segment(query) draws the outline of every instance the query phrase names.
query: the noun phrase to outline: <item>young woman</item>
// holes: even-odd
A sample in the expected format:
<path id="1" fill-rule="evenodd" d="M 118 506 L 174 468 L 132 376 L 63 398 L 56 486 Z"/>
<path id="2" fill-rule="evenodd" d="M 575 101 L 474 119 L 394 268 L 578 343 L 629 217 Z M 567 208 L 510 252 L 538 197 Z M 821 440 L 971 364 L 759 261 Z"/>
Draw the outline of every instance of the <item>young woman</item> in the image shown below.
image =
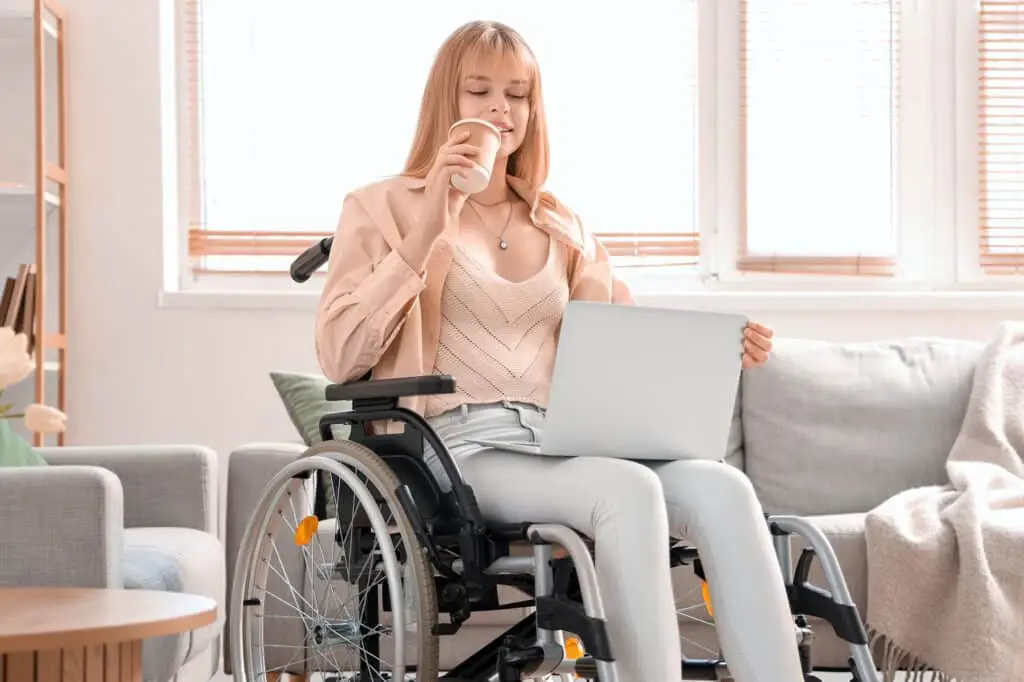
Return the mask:
<path id="1" fill-rule="evenodd" d="M 722 647 L 737 682 L 798 682 L 801 678 L 794 633 L 781 575 L 753 488 L 742 473 L 724 463 L 679 461 L 651 465 L 605 458 L 553 458 L 501 452 L 467 442 L 474 438 L 519 440 L 536 437 L 542 427 L 561 315 L 569 299 L 633 303 L 628 287 L 613 273 L 607 252 L 584 230 L 578 217 L 545 189 L 549 155 L 539 69 L 521 36 L 501 23 L 474 22 L 457 29 L 440 48 L 426 85 L 416 133 L 404 174 L 357 189 L 345 197 L 316 321 L 316 350 L 325 375 L 334 382 L 354 381 L 371 369 L 377 379 L 438 373 L 456 377 L 457 394 L 407 398 L 402 404 L 425 415 L 454 454 L 485 515 L 495 521 L 563 523 L 594 538 L 610 636 L 625 679 L 658 682 L 680 681 L 680 644 L 669 567 L 667 536 L 686 538 L 698 547 L 708 578 Z M 462 118 L 483 118 L 501 129 L 501 147 L 488 188 L 470 197 L 452 188 L 451 176 L 472 165 L 475 150 L 464 135 L 448 138 L 450 124 Z M 771 348 L 771 330 L 751 323 L 742 347 L 744 368 L 764 363 Z"/>

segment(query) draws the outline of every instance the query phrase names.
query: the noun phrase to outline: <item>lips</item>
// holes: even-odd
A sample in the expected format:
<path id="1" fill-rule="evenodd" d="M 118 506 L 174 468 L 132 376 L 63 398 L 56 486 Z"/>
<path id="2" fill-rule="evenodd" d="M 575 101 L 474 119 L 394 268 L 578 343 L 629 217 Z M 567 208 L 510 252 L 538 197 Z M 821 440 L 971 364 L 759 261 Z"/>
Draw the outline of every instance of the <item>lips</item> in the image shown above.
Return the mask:
<path id="1" fill-rule="evenodd" d="M 514 130 L 514 127 L 498 123 L 493 123 L 498 129 L 502 135 L 506 135 L 511 134 Z"/>

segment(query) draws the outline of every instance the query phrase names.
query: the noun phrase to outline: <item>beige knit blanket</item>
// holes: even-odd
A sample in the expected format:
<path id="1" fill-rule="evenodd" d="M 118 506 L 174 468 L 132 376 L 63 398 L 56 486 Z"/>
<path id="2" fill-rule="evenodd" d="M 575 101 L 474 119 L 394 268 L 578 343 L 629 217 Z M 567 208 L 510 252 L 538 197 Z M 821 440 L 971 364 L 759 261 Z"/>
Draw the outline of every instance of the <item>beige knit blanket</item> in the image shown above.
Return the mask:
<path id="1" fill-rule="evenodd" d="M 866 527 L 868 578 L 867 624 L 874 643 L 878 643 L 883 653 L 880 664 L 885 682 L 889 682 L 898 668 L 912 670 L 911 680 L 931 679 L 946 682 L 1024 682 L 1024 323 L 1003 323 L 984 351 L 977 367 L 964 421 L 946 462 L 949 485 L 912 489 L 892 497 L 867 514 Z"/>

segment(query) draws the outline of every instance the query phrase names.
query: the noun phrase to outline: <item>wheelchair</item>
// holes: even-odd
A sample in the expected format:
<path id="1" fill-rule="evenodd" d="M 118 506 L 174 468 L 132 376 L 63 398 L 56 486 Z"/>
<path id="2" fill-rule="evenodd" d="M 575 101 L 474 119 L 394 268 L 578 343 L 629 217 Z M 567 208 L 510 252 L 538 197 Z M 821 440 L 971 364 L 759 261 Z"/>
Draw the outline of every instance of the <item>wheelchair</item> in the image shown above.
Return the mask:
<path id="1" fill-rule="evenodd" d="M 378 682 L 389 681 L 508 682 L 551 677 L 619 682 L 613 643 L 609 641 L 593 557 L 594 543 L 573 528 L 528 519 L 516 524 L 490 523 L 482 517 L 473 492 L 439 436 L 420 415 L 399 405 L 402 397 L 455 392 L 455 381 L 447 375 L 374 380 L 367 375 L 356 381 L 326 387 L 326 401 L 347 401 L 352 408 L 322 415 L 319 424 L 321 440 L 279 471 L 267 486 L 242 539 L 231 588 L 230 650 L 236 682 L 284 680 L 286 674 L 321 674 L 326 682 Z M 827 538 L 814 525 L 796 516 L 766 516 L 766 532 L 771 533 L 785 580 L 794 622 L 794 641 L 807 682 L 818 680 L 811 658 L 811 616 L 825 620 L 850 647 L 849 668 L 853 682 L 880 681 L 868 643 L 867 634 Z M 439 670 L 439 651 L 445 638 L 457 634 L 472 614 L 514 608 L 529 610 L 529 614 L 447 670 Z M 681 661 L 681 680 L 729 680 L 728 662 L 720 655 Z M 274 539 L 279 538 L 302 549 L 308 590 L 294 587 Z M 326 260 L 332 241 L 328 238 L 313 246 L 293 263 L 292 278 L 301 283 Z M 704 581 L 699 553 L 679 539 L 667 538 L 673 567 L 688 566 Z M 304 641 L 303 658 L 285 657 L 271 640 L 285 630 Z M 443 486 L 424 461 L 425 445 L 431 447 L 447 477 Z M 808 578 L 813 558 L 819 557 L 829 589 L 810 584 Z M 375 423 L 402 422 L 405 430 L 394 434 L 376 433 Z M 793 564 L 792 536 L 802 536 L 807 546 Z M 502 603 L 498 589 L 522 593 L 524 600 Z M 335 438 L 335 427 L 348 427 L 347 438 Z M 714 612 L 705 591 L 705 608 Z M 280 586 L 285 597 L 272 593 Z"/>

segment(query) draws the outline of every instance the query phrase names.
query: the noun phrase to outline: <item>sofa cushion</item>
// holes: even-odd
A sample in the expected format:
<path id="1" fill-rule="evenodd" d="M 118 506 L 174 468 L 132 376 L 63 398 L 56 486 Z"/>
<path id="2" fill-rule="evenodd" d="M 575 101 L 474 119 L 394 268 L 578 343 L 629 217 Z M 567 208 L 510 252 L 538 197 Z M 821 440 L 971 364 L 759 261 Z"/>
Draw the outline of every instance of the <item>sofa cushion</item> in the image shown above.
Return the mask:
<path id="1" fill-rule="evenodd" d="M 171 679 L 181 666 L 195 657 L 214 642 L 223 626 L 224 603 L 226 598 L 225 562 L 223 545 L 214 535 L 194 529 L 162 527 L 125 529 L 123 569 L 125 588 L 189 593 L 212 597 L 220 605 L 218 618 L 214 623 L 195 631 L 146 640 L 143 645 L 143 674 L 145 682 L 164 682 Z"/>
<path id="2" fill-rule="evenodd" d="M 911 487 L 945 483 L 944 463 L 961 424 L 982 344 L 952 340 L 908 339 L 903 341 L 841 344 L 781 338 L 775 345 L 771 359 L 764 366 L 744 373 L 742 381 L 742 412 L 745 467 L 766 510 L 773 513 L 826 514 L 867 511 L 890 496 Z"/>
<path id="3" fill-rule="evenodd" d="M 743 442 L 744 435 L 742 427 L 741 396 L 742 386 L 739 386 L 733 413 L 730 430 L 727 442 L 726 453 L 724 459 L 725 462 L 741 470 L 745 469 Z"/>

